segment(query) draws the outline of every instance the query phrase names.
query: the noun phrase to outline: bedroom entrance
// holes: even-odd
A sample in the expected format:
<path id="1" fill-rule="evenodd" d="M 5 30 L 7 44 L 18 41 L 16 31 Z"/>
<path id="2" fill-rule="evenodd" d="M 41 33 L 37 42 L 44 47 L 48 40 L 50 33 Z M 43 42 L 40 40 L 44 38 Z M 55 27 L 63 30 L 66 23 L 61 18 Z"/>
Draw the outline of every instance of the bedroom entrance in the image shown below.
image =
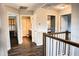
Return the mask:
<path id="1" fill-rule="evenodd" d="M 17 46 L 18 44 L 18 38 L 17 31 L 17 27 L 16 18 L 17 20 L 16 16 L 8 16 L 9 24 L 9 30 L 10 42 L 11 48 Z"/>
<path id="2" fill-rule="evenodd" d="M 55 16 L 49 15 L 48 16 L 48 32 L 55 32 Z"/>
<path id="3" fill-rule="evenodd" d="M 32 42 L 32 34 L 31 25 L 32 27 L 31 22 L 31 17 L 29 16 L 23 16 L 21 17 L 22 21 L 21 19 L 22 23 L 22 32 L 23 44 L 25 47 L 30 47 L 30 46 Z"/>

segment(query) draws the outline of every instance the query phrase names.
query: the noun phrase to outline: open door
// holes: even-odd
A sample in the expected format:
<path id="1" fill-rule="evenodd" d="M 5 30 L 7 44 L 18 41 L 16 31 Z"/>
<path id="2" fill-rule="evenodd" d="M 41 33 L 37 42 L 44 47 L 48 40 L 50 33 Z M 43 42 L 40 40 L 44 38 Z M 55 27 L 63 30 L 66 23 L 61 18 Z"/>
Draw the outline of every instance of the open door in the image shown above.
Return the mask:
<path id="1" fill-rule="evenodd" d="M 61 32 L 66 31 L 72 32 L 71 31 L 71 14 L 66 14 L 68 15 L 62 15 L 61 18 Z"/>
<path id="2" fill-rule="evenodd" d="M 31 27 L 32 27 L 31 21 L 31 17 L 29 16 L 23 15 L 21 16 L 21 20 L 22 24 L 21 22 L 22 26 L 22 33 L 23 45 L 25 47 L 30 47 L 32 43 L 32 31 Z"/>
<path id="3" fill-rule="evenodd" d="M 55 32 L 55 16 L 49 15 L 48 16 L 48 32 Z"/>
<path id="4" fill-rule="evenodd" d="M 18 45 L 18 39 L 17 30 L 16 17 L 17 16 L 9 16 L 9 29 L 10 41 L 11 47 L 14 47 Z"/>

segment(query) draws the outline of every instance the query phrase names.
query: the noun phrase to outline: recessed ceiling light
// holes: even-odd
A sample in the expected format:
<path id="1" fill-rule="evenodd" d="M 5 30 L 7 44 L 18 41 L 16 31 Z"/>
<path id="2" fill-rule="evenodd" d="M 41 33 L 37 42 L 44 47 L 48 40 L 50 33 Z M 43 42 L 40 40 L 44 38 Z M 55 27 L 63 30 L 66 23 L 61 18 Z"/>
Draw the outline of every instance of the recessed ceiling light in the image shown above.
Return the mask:
<path id="1" fill-rule="evenodd" d="M 63 9 L 66 7 L 62 6 L 59 8 Z"/>
<path id="2" fill-rule="evenodd" d="M 54 7 L 54 8 L 59 10 L 63 10 L 65 7 L 65 5 L 61 4 Z"/>

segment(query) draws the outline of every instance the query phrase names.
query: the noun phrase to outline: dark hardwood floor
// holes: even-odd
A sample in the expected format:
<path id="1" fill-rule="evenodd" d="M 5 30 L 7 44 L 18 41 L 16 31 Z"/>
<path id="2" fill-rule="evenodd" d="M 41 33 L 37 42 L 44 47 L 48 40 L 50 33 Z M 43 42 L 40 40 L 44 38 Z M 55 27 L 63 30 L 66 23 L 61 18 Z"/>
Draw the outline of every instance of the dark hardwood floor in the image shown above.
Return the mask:
<path id="1" fill-rule="evenodd" d="M 43 46 L 38 46 L 33 42 L 32 42 L 30 38 L 26 37 L 23 37 L 23 43 L 22 44 L 15 47 L 14 47 L 8 51 L 8 55 L 11 56 L 43 56 Z"/>

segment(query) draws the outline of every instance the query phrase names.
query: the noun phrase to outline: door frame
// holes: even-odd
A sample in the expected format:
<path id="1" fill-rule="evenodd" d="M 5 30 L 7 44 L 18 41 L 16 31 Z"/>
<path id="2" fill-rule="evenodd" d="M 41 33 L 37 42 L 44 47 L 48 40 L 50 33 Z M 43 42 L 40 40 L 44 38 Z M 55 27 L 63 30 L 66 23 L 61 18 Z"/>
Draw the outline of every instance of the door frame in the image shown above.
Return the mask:
<path id="1" fill-rule="evenodd" d="M 48 20 L 48 16 L 52 17 L 50 16 L 53 16 L 55 17 L 55 33 L 56 31 L 56 15 L 51 15 L 47 15 L 47 22 L 49 19 Z M 48 30 L 48 28 L 46 29 Z M 51 20 L 51 19 L 50 18 L 50 20 Z M 47 31 L 47 32 L 48 32 L 49 31 Z"/>
<path id="2" fill-rule="evenodd" d="M 23 30 L 22 27 L 21 17 L 24 16 L 29 16 L 31 20 L 31 24 L 32 24 L 32 21 L 33 15 L 20 15 L 19 19 L 20 17 L 20 21 L 21 31 L 21 39 L 23 39 L 22 30 Z M 31 26 L 32 26 L 33 25 L 31 25 Z M 32 32 L 32 34 L 33 34 L 33 33 Z M 23 43 L 23 40 L 22 41 Z"/>
<path id="3" fill-rule="evenodd" d="M 9 47 L 10 45 L 9 49 L 13 48 L 11 46 L 10 36 L 9 29 L 9 16 L 16 16 L 16 27 L 18 27 L 18 24 L 17 26 L 17 21 L 19 18 L 18 17 L 19 15 L 15 13 L 11 12 L 8 12 L 7 15 L 8 23 L 8 27 L 9 39 Z M 18 32 L 18 28 L 17 29 L 17 39 L 19 45 L 19 37 Z"/>
<path id="4" fill-rule="evenodd" d="M 64 14 L 60 15 L 60 33 L 62 30 L 61 24 L 62 20 L 61 22 L 62 19 L 62 16 L 69 15 L 73 15 L 70 13 L 66 14 Z"/>

